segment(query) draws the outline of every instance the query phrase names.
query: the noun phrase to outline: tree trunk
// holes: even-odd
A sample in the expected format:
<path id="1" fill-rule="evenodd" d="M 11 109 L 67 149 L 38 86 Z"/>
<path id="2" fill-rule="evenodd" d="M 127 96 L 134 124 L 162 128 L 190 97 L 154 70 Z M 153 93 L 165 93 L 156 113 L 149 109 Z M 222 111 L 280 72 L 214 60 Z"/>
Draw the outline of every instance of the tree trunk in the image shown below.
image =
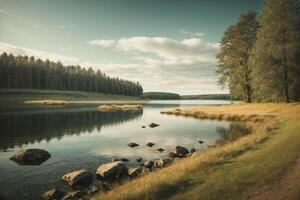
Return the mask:
<path id="1" fill-rule="evenodd" d="M 288 63 L 287 59 L 288 61 L 286 46 L 284 49 L 284 67 L 283 65 L 284 69 L 284 94 L 286 103 L 289 103 L 290 102 L 289 93 L 288 75 L 288 71 L 287 67 Z"/>

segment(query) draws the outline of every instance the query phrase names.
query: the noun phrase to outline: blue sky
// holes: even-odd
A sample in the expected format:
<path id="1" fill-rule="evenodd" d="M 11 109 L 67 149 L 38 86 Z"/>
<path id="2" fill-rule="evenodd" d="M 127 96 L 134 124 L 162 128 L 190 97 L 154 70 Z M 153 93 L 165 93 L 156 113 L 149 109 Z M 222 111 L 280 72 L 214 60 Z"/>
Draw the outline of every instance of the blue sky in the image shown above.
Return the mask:
<path id="1" fill-rule="evenodd" d="M 229 0 L 223 1 L 211 0 L 207 1 L 199 0 L 99 0 L 0 0 L 0 52 L 6 51 L 11 53 L 32 55 L 45 59 L 60 60 L 65 64 L 76 64 L 101 70 L 111 76 L 117 76 L 141 82 L 145 91 L 164 91 L 175 92 L 184 94 L 225 93 L 216 84 L 217 78 L 215 74 L 216 66 L 215 54 L 218 50 L 218 44 L 225 29 L 237 20 L 240 14 L 247 9 L 258 11 L 262 4 L 262 0 Z"/>

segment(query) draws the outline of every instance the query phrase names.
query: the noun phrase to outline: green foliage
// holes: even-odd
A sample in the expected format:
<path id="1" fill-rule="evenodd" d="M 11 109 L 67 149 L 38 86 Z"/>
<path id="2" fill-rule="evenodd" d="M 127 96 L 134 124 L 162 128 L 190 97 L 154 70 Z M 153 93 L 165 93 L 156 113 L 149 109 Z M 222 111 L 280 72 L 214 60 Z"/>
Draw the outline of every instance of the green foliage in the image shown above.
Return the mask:
<path id="1" fill-rule="evenodd" d="M 230 92 L 231 98 L 236 99 L 242 99 L 247 102 L 251 102 L 252 98 L 251 75 L 251 70 L 249 64 L 249 56 L 255 42 L 257 29 L 258 29 L 258 23 L 256 19 L 256 14 L 251 11 L 247 11 L 241 15 L 237 23 L 229 27 L 224 34 L 220 46 L 220 50 L 217 56 L 218 60 L 218 68 L 217 72 L 220 76 L 218 84 L 224 87 L 228 84 Z"/>
<path id="2" fill-rule="evenodd" d="M 180 95 L 175 93 L 161 92 L 146 92 L 148 93 L 143 93 L 143 96 L 142 97 L 146 99 L 180 99 Z"/>
<path id="3" fill-rule="evenodd" d="M 52 62 L 48 60 L 44 61 L 40 59 L 35 60 L 34 57 L 20 56 L 14 56 L 11 54 L 3 53 L 0 57 L 0 88 L 16 88 L 35 89 L 58 90 L 64 90 L 81 91 L 123 95 L 132 96 L 139 96 L 142 94 L 143 90 L 142 86 L 137 82 L 137 83 L 127 80 L 116 78 L 112 78 L 103 73 L 99 70 L 95 71 L 91 68 L 86 69 L 79 66 L 64 66 L 59 62 Z"/>
<path id="4" fill-rule="evenodd" d="M 237 23 L 229 27 L 224 34 L 217 57 L 219 61 L 217 73 L 220 75 L 219 84 L 223 87 L 228 85 L 231 97 L 241 99 L 249 103 L 253 99 L 259 102 L 283 102 L 298 101 L 300 96 L 300 17 L 299 0 L 266 0 L 258 22 L 254 13 L 250 11 L 243 13 Z"/>
<path id="5" fill-rule="evenodd" d="M 259 101 L 283 101 L 298 100 L 300 96 L 300 64 L 299 60 L 300 50 L 300 11 L 298 5 L 299 1 L 295 0 L 266 0 L 259 20 L 260 26 L 257 37 L 257 41 L 251 58 L 251 64 L 253 68 L 253 85 L 256 99 Z"/>

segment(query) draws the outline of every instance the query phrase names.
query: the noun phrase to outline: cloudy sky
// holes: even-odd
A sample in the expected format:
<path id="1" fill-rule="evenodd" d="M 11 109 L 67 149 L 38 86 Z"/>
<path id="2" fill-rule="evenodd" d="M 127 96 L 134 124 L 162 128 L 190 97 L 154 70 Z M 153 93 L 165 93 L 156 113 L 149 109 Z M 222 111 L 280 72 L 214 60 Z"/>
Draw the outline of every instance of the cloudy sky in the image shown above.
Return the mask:
<path id="1" fill-rule="evenodd" d="M 55 61 L 59 60 L 65 64 L 76 64 L 101 70 L 111 76 L 117 76 L 140 82 L 143 86 L 145 91 L 159 91 L 176 92 L 182 94 L 200 94 L 223 93 L 228 91 L 219 89 L 216 83 L 217 77 L 215 73 L 216 67 L 215 55 L 218 50 L 218 44 L 226 27 L 235 22 L 243 11 L 250 9 L 258 11 L 261 6 L 261 0 L 226 0 L 222 1 L 216 0 L 0 0 L 0 52 L 9 52 L 15 54 L 28 55 Z"/>

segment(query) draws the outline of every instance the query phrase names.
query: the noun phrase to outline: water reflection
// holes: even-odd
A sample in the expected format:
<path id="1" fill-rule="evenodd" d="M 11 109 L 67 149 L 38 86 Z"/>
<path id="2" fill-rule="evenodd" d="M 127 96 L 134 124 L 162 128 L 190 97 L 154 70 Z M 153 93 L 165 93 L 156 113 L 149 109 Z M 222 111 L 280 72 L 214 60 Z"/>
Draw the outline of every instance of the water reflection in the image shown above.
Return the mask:
<path id="1" fill-rule="evenodd" d="M 43 140 L 49 141 L 54 138 L 60 139 L 65 135 L 78 135 L 83 132 L 91 132 L 96 129 L 99 133 L 103 127 L 108 127 L 124 123 L 131 120 L 141 117 L 144 111 L 135 111 L 137 112 L 127 111 L 106 112 L 92 111 L 70 112 L 42 113 L 10 114 L 0 115 L 1 126 L 0 141 L 0 149 L 3 151 L 16 146 L 20 146 L 26 144 L 39 142 Z"/>
<path id="2" fill-rule="evenodd" d="M 228 127 L 220 126 L 217 127 L 217 132 L 220 136 L 220 138 L 218 141 L 218 143 L 230 141 L 234 141 L 237 139 L 250 133 L 251 130 L 246 127 L 244 122 L 231 122 Z"/>

